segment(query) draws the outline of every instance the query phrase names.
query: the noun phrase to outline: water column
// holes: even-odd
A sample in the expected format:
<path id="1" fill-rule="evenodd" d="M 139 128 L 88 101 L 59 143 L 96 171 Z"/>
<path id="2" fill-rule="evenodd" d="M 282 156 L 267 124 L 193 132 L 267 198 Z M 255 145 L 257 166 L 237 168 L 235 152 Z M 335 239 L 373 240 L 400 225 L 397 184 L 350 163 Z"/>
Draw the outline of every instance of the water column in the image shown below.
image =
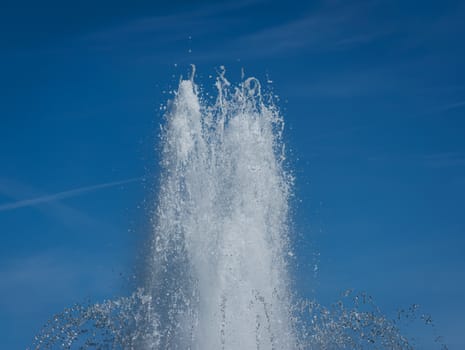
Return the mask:
<path id="1" fill-rule="evenodd" d="M 162 137 L 163 152 L 161 165 L 163 170 L 157 207 L 154 219 L 154 231 L 151 260 L 152 273 L 147 280 L 147 286 L 151 291 L 160 334 L 159 347 L 202 349 L 295 349 L 290 312 L 290 300 L 285 258 L 288 250 L 287 229 L 289 179 L 282 167 L 283 156 L 280 135 L 282 128 L 282 119 L 273 104 L 264 104 L 258 82 L 252 77 L 233 90 L 221 74 L 217 80 L 218 97 L 215 103 L 209 104 L 200 98 L 197 87 L 192 80 L 182 80 L 173 100 L 169 105 Z"/>

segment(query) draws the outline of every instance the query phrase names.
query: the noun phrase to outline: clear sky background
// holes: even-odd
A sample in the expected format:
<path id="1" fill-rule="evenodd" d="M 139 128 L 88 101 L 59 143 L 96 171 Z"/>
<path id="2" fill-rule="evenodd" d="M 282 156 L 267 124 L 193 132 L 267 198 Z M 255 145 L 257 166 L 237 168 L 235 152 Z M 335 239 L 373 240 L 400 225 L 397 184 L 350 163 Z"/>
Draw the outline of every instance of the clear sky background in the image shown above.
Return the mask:
<path id="1" fill-rule="evenodd" d="M 128 294 L 137 253 L 148 231 L 147 203 L 153 203 L 157 171 L 156 137 L 161 119 L 160 107 L 182 74 L 186 77 L 189 63 L 196 63 L 200 82 L 209 90 L 219 66 L 225 64 L 230 80 L 239 81 L 241 69 L 263 80 L 271 80 L 286 120 L 285 139 L 290 148 L 289 162 L 297 178 L 294 216 L 297 247 L 296 289 L 300 294 L 330 303 L 348 288 L 368 291 L 388 314 L 416 302 L 433 317 L 437 329 L 451 349 L 465 349 L 465 44 L 465 2 L 457 1 L 368 0 L 364 1 L 269 1 L 251 0 L 228 2 L 192 1 L 1 1 L 0 10 L 0 342 L 3 349 L 24 349 L 49 316 L 73 303 Z"/>

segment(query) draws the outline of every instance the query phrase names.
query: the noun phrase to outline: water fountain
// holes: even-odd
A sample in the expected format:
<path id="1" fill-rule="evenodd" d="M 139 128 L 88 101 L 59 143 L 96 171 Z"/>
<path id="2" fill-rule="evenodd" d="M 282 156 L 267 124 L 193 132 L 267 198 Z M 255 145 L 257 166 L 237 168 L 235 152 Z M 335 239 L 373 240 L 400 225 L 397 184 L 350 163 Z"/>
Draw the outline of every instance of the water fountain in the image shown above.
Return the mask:
<path id="1" fill-rule="evenodd" d="M 399 331 L 396 323 L 387 319 L 365 295 L 349 296 L 355 304 L 349 307 L 339 301 L 333 308 L 326 308 L 314 302 L 295 300 L 292 294 L 287 260 L 292 254 L 289 238 L 289 199 L 292 188 L 292 176 L 284 170 L 285 149 L 281 138 L 284 124 L 281 114 L 269 96 L 262 94 L 259 81 L 254 78 L 245 79 L 235 87 L 229 83 L 222 71 L 216 81 L 218 96 L 212 104 L 203 98 L 193 78 L 181 81 L 172 101 L 168 104 L 161 136 L 161 176 L 156 208 L 153 215 L 153 229 L 144 282 L 131 296 L 92 305 L 76 305 L 53 317 L 36 338 L 31 349 L 190 349 L 194 350 L 281 349 L 411 349 L 409 342 Z"/>

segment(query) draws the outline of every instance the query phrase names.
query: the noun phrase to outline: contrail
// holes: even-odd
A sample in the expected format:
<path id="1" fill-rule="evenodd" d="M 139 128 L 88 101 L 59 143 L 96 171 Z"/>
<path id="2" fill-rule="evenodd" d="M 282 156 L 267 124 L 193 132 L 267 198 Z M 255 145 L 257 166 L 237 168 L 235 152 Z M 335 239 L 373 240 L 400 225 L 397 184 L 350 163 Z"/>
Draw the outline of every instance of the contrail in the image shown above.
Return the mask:
<path id="1" fill-rule="evenodd" d="M 90 192 L 102 189 L 107 188 L 138 181 L 142 179 L 142 177 L 138 177 L 117 181 L 111 182 L 84 187 L 56 193 L 39 197 L 17 201 L 0 205 L 0 212 L 24 207 L 33 206 L 39 204 L 60 200 L 66 198 L 77 196 L 87 192 Z"/>

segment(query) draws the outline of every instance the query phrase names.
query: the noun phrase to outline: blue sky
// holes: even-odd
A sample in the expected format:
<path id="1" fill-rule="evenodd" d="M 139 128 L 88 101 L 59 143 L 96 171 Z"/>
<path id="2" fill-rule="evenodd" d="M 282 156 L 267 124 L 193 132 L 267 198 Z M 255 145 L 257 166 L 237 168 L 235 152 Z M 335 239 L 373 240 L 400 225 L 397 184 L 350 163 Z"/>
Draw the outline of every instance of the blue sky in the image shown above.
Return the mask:
<path id="1" fill-rule="evenodd" d="M 327 303 L 336 299 L 345 288 L 368 291 L 388 313 L 416 302 L 433 315 L 438 333 L 444 336 L 451 349 L 464 348 L 465 272 L 465 92 L 464 2 L 458 1 L 270 1 L 250 0 L 230 2 L 192 1 L 97 1 L 63 2 L 3 1 L 0 12 L 0 333 L 4 348 L 25 349 L 38 329 L 56 311 L 88 297 L 97 300 L 127 293 L 139 249 L 148 231 L 147 204 L 153 200 L 157 171 L 156 137 L 161 119 L 160 107 L 182 74 L 187 75 L 189 63 L 196 63 L 199 80 L 208 89 L 219 66 L 225 64 L 229 79 L 239 81 L 241 68 L 264 81 L 270 79 L 286 119 L 286 141 L 290 148 L 289 163 L 297 178 L 294 216 L 295 226 L 297 291 Z M 317 262 L 318 274 L 312 272 Z"/>

